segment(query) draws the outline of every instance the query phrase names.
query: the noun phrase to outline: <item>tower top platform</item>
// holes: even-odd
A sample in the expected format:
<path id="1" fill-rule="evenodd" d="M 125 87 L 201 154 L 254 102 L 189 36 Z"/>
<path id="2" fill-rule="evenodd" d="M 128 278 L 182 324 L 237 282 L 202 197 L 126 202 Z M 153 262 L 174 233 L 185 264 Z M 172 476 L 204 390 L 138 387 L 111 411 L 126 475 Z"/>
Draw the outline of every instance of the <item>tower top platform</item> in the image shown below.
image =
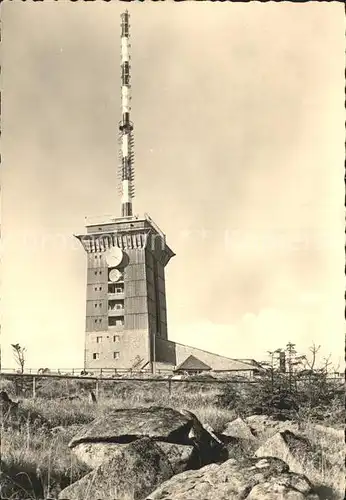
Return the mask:
<path id="1" fill-rule="evenodd" d="M 159 227 L 147 213 L 142 216 L 136 215 L 132 216 L 116 217 L 110 215 L 85 217 L 85 225 L 88 234 L 98 233 L 113 230 L 122 230 L 140 229 L 149 228 L 154 229 L 165 241 L 166 236 Z"/>
<path id="2" fill-rule="evenodd" d="M 113 246 L 118 246 L 124 250 L 144 248 L 150 249 L 158 253 L 157 257 L 166 265 L 175 254 L 167 244 L 165 235 L 147 213 L 143 217 L 135 216 L 118 217 L 106 216 L 85 218 L 86 228 L 86 233 L 82 234 L 74 235 L 82 244 L 85 250 L 89 253 L 93 253 L 106 250 Z"/>

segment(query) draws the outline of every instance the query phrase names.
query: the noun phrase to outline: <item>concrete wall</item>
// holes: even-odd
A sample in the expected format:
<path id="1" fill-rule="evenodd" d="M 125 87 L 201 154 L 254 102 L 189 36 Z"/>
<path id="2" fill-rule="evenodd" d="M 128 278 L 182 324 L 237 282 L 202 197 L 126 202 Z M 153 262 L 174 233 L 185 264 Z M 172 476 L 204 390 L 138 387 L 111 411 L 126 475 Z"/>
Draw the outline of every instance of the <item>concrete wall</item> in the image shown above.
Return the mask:
<path id="1" fill-rule="evenodd" d="M 108 331 L 100 332 L 87 332 L 86 337 L 85 365 L 86 369 L 109 368 L 132 368 L 137 361 L 141 361 L 138 365 L 139 368 L 143 367 L 149 360 L 149 339 L 147 330 L 128 331 L 110 327 Z M 113 357 L 113 352 L 119 352 L 119 360 Z M 99 353 L 99 359 L 93 360 L 93 353 Z M 97 342 L 98 338 L 103 340 Z"/>

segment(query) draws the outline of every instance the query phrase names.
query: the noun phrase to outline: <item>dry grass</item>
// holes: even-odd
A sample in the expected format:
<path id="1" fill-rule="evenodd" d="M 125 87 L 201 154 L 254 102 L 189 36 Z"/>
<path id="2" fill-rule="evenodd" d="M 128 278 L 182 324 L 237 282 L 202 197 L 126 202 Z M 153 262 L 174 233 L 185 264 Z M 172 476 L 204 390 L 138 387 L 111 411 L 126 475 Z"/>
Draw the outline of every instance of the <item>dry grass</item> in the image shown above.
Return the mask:
<path id="1" fill-rule="evenodd" d="M 234 411 L 218 408 L 215 404 L 216 390 L 173 391 L 171 395 L 167 391 L 139 391 L 137 387 L 130 391 L 122 391 L 122 397 L 100 397 L 99 403 L 95 405 L 90 404 L 87 399 L 76 401 L 47 399 L 23 400 L 21 406 L 28 414 L 35 412 L 41 415 L 49 424 L 49 428 L 62 426 L 68 430 L 53 435 L 49 431 L 34 427 L 29 419 L 20 429 L 6 428 L 6 422 L 2 422 L 1 443 L 1 452 L 2 468 L 5 473 L 3 478 L 10 475 L 17 485 L 6 483 L 7 487 L 0 496 L 14 500 L 28 498 L 56 497 L 59 491 L 87 473 L 87 469 L 72 457 L 67 445 L 76 429 L 69 431 L 67 426 L 87 424 L 100 414 L 112 408 L 131 408 L 163 405 L 179 409 L 189 409 L 204 423 L 211 425 L 215 431 L 222 431 L 226 424 L 235 418 Z M 313 443 L 320 460 L 316 461 L 301 456 L 302 471 L 315 484 L 327 486 L 334 491 L 333 495 L 325 498 L 340 500 L 344 497 L 344 445 L 338 434 L 326 433 L 318 429 L 309 421 L 303 423 L 302 432 Z"/>
<path id="2" fill-rule="evenodd" d="M 330 488 L 334 491 L 334 498 L 340 500 L 344 500 L 345 484 L 345 444 L 343 431 L 333 432 L 327 432 L 321 428 L 320 430 L 315 424 L 309 422 L 305 422 L 302 429 L 302 433 L 313 444 L 316 460 L 307 460 L 306 457 L 301 457 L 302 473 L 306 474 L 313 483 L 321 486 L 323 485 Z"/>

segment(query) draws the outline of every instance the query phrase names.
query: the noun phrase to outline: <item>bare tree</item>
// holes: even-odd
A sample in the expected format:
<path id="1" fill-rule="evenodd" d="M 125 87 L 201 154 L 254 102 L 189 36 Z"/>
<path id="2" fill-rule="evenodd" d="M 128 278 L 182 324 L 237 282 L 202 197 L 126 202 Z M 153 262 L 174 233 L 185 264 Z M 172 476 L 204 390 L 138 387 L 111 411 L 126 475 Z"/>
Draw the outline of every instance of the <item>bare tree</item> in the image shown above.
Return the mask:
<path id="1" fill-rule="evenodd" d="M 308 356 L 304 356 L 304 360 L 305 366 L 308 370 L 313 371 L 315 366 L 317 355 L 320 350 L 321 346 L 322 345 L 316 346 L 316 344 L 313 344 L 310 348 L 309 346 L 309 350 L 311 353 L 311 360 L 309 361 L 307 357 Z"/>
<path id="2" fill-rule="evenodd" d="M 26 359 L 25 358 L 26 348 L 19 345 L 21 344 L 18 343 L 16 344 L 11 344 L 13 351 L 13 355 L 16 362 L 19 365 L 21 374 L 22 373 L 24 373 L 24 368 Z"/>

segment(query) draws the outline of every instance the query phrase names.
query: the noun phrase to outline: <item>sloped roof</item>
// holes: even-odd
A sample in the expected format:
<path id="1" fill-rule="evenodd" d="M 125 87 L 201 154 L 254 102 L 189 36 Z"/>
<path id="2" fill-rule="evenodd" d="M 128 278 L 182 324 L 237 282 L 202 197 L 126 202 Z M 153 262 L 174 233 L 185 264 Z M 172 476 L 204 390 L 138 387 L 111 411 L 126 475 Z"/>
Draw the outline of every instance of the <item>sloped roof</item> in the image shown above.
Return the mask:
<path id="1" fill-rule="evenodd" d="M 239 359 L 228 358 L 229 362 L 229 364 L 227 368 L 220 369 L 216 369 L 216 371 L 251 371 L 259 369 L 258 367 L 250 364 L 251 363 L 246 363 L 243 361 L 237 360 Z"/>
<path id="2" fill-rule="evenodd" d="M 253 359 L 246 358 L 242 359 L 238 358 L 237 361 L 238 361 L 251 365 L 256 368 L 264 370 L 264 368 L 260 363 Z"/>
<path id="3" fill-rule="evenodd" d="M 176 371 L 179 370 L 211 370 L 211 367 L 206 364 L 194 356 L 190 355 L 178 366 L 176 367 Z"/>

